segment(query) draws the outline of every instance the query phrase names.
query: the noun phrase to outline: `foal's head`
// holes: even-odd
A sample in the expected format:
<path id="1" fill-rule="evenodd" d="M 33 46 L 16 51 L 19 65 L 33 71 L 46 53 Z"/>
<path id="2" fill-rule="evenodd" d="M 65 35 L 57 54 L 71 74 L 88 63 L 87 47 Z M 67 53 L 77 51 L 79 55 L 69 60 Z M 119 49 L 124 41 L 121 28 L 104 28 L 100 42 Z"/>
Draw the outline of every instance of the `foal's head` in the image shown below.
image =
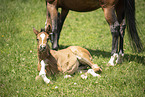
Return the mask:
<path id="1" fill-rule="evenodd" d="M 34 27 L 33 30 L 34 34 L 35 32 L 37 39 L 38 49 L 40 52 L 47 51 L 45 50 L 49 49 L 48 43 L 47 43 L 49 39 L 49 34 L 47 33 L 43 30 L 39 31 L 41 32 L 37 31 Z"/>

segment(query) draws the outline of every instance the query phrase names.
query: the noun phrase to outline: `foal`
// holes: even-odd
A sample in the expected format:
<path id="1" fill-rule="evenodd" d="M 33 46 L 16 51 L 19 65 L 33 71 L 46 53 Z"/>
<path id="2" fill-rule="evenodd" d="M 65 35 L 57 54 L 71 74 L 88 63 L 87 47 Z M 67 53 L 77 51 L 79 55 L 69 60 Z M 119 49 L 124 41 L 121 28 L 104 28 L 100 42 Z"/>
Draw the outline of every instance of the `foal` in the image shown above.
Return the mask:
<path id="1" fill-rule="evenodd" d="M 50 50 L 50 48 L 47 42 L 48 42 L 49 38 L 49 34 L 43 31 L 38 31 L 34 28 L 33 27 L 33 32 L 35 33 L 37 37 L 37 41 L 38 45 L 37 47 L 38 51 L 38 66 L 39 76 L 41 76 L 46 83 L 50 83 L 50 80 L 45 76 L 47 75 L 56 74 L 60 72 L 64 73 L 71 74 L 75 73 L 78 69 L 80 64 L 87 65 L 88 65 L 93 69 L 89 69 L 87 73 L 85 74 L 89 73 L 93 75 L 94 76 L 100 76 L 94 72 L 101 71 L 102 71 L 100 67 L 96 64 L 94 64 L 91 60 L 92 56 L 90 55 L 89 51 L 81 47 L 77 46 L 71 46 L 65 49 L 57 51 L 53 50 Z"/>

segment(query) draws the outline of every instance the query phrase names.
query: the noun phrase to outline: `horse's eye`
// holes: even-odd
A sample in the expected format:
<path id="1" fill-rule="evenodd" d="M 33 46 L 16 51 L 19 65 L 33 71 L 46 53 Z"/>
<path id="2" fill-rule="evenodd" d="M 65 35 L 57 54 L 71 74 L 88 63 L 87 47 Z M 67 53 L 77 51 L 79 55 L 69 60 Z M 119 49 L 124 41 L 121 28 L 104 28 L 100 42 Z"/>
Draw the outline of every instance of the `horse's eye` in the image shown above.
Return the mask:
<path id="1" fill-rule="evenodd" d="M 39 41 L 39 39 L 35 39 L 38 41 Z"/>

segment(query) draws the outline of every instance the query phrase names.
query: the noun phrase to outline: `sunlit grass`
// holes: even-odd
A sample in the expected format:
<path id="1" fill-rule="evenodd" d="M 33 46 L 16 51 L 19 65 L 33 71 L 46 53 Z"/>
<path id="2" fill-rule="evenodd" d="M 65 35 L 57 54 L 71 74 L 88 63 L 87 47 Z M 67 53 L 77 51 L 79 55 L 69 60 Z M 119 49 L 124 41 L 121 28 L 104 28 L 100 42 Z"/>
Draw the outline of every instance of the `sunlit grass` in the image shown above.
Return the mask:
<path id="1" fill-rule="evenodd" d="M 61 49 L 71 45 L 76 45 L 81 46 L 89 50 L 93 57 L 93 62 L 98 64 L 103 70 L 101 74 L 101 78 L 96 78 L 89 76 L 87 80 L 81 79 L 79 73 L 74 74 L 72 78 L 68 79 L 64 79 L 62 74 L 56 76 L 56 78 L 52 77 L 48 77 L 53 81 L 53 84 L 46 85 L 42 80 L 35 81 L 35 77 L 38 75 L 37 66 L 37 50 L 36 37 L 31 29 L 34 27 L 39 30 L 44 27 L 46 17 L 45 0 L 0 0 L 0 64 L 0 96 L 23 96 L 27 97 L 34 96 L 66 96 L 70 97 L 93 96 L 139 96 L 144 96 L 145 82 L 145 73 L 144 69 L 145 59 L 145 52 L 138 54 L 131 51 L 126 33 L 124 47 L 125 53 L 124 60 L 123 64 L 119 64 L 114 67 L 107 67 L 106 65 L 110 58 L 111 44 L 111 35 L 108 24 L 106 23 L 102 9 L 87 13 L 79 13 L 70 11 L 64 24 L 63 29 L 61 33 L 60 41 L 59 41 Z M 144 38 L 145 33 L 144 12 L 143 0 L 137 0 L 136 7 L 136 14 L 139 26 L 138 26 L 142 34 L 140 34 L 143 44 L 145 43 Z"/>

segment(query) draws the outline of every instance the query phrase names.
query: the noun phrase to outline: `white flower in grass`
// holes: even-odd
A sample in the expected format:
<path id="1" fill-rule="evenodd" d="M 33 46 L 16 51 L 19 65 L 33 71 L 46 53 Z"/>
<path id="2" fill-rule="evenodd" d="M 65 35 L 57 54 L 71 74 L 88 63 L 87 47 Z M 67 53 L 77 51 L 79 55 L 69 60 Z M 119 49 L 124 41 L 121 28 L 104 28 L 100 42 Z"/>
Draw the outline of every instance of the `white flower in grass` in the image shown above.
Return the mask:
<path id="1" fill-rule="evenodd" d="M 30 50 L 30 53 L 32 53 L 32 50 Z"/>
<path id="2" fill-rule="evenodd" d="M 75 86 L 77 83 L 74 83 Z"/>

